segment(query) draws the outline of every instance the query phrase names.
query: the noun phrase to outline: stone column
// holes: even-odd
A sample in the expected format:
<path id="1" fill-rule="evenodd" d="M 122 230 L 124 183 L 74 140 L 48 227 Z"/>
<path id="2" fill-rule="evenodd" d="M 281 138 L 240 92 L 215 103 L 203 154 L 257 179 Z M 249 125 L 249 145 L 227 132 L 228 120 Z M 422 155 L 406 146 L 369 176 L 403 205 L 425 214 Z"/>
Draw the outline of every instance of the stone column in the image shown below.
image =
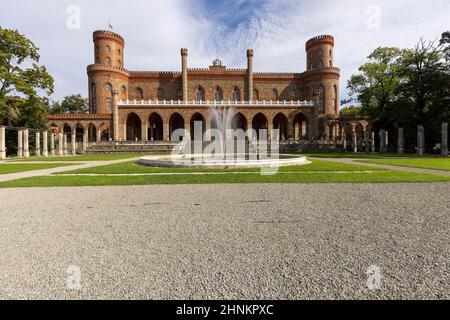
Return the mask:
<path id="1" fill-rule="evenodd" d="M 375 134 L 375 131 L 372 131 L 371 134 L 371 151 L 372 153 L 376 152 Z"/>
<path id="2" fill-rule="evenodd" d="M 72 130 L 71 137 L 71 143 L 72 151 L 72 155 L 76 155 L 77 144 L 76 139 L 76 128 L 75 126 Z"/>
<path id="3" fill-rule="evenodd" d="M 88 129 L 89 128 L 85 127 L 83 133 L 83 152 L 86 152 L 87 151 L 89 135 Z"/>
<path id="4" fill-rule="evenodd" d="M 51 156 L 55 156 L 55 135 L 52 131 L 50 134 L 50 152 Z"/>
<path id="5" fill-rule="evenodd" d="M 23 157 L 23 130 L 19 129 L 18 132 L 18 142 L 17 153 L 17 157 L 19 158 Z"/>
<path id="6" fill-rule="evenodd" d="M 23 155 L 25 158 L 29 158 L 30 157 L 29 146 L 29 129 L 24 129 L 23 132 Z"/>
<path id="7" fill-rule="evenodd" d="M 193 137 L 191 137 L 190 130 L 190 122 L 186 122 L 184 123 L 185 139 L 188 141 L 193 139 Z"/>
<path id="8" fill-rule="evenodd" d="M 113 95 L 112 99 L 113 103 L 113 140 L 115 141 L 119 141 L 119 114 L 117 98 L 118 94 L 116 91 L 113 91 Z"/>
<path id="9" fill-rule="evenodd" d="M 358 144 L 357 137 L 356 126 L 353 126 L 352 129 L 353 146 L 353 148 L 354 153 L 357 153 L 358 151 Z"/>
<path id="10" fill-rule="evenodd" d="M 205 130 L 204 141 L 211 141 L 211 119 L 206 119 L 205 122 Z"/>
<path id="11" fill-rule="evenodd" d="M 343 146 L 345 151 L 347 151 L 347 134 L 344 128 L 342 136 L 343 138 Z"/>
<path id="12" fill-rule="evenodd" d="M 183 101 L 187 101 L 188 99 L 188 82 L 187 65 L 188 49 L 184 48 L 181 49 L 182 63 L 182 93 Z"/>
<path id="13" fill-rule="evenodd" d="M 2 160 L 6 159 L 6 144 L 5 127 L 1 126 L 0 127 L 0 160 Z"/>
<path id="14" fill-rule="evenodd" d="M 68 154 L 68 147 L 67 138 L 67 134 L 63 134 L 63 152 L 64 156 L 67 156 Z"/>
<path id="15" fill-rule="evenodd" d="M 147 121 L 143 121 L 141 127 L 141 140 L 144 141 L 148 141 L 148 123 Z"/>
<path id="16" fill-rule="evenodd" d="M 247 85 L 248 83 L 247 91 L 248 101 L 252 101 L 253 99 L 253 60 L 254 52 L 252 49 L 248 49 L 247 52 Z"/>
<path id="17" fill-rule="evenodd" d="M 63 132 L 59 132 L 58 135 L 58 156 L 63 156 L 64 154 L 64 134 Z"/>
<path id="18" fill-rule="evenodd" d="M 442 123 L 442 155 L 446 157 L 449 155 L 448 148 L 448 123 Z"/>
<path id="19" fill-rule="evenodd" d="M 41 156 L 40 143 L 40 133 L 38 130 L 35 134 L 35 154 L 37 157 Z"/>
<path id="20" fill-rule="evenodd" d="M 273 123 L 272 121 L 268 121 L 267 136 L 268 141 L 271 141 L 272 139 L 272 130 L 274 129 L 278 129 L 280 128 L 275 128 L 273 127 Z M 288 139 L 290 138 L 290 136 L 288 132 L 288 137 L 285 138 Z M 281 139 L 281 131 L 279 135 Z M 288 130 L 289 132 L 289 129 Z"/>
<path id="21" fill-rule="evenodd" d="M 325 123 L 324 128 L 325 141 L 329 141 L 330 135 L 330 129 L 328 124 L 326 124 Z"/>
<path id="22" fill-rule="evenodd" d="M 48 133 L 47 131 L 43 131 L 42 133 L 43 143 L 43 155 L 44 157 L 48 157 Z"/>
<path id="23" fill-rule="evenodd" d="M 96 142 L 101 142 L 101 135 L 102 133 L 100 128 L 99 126 L 96 130 Z"/>
<path id="24" fill-rule="evenodd" d="M 386 146 L 385 142 L 386 136 L 386 131 L 383 129 L 382 128 L 379 132 L 380 144 L 380 153 L 385 153 L 386 151 Z"/>
<path id="25" fill-rule="evenodd" d="M 364 137 L 365 151 L 366 153 L 370 153 L 369 135 L 369 134 L 367 130 L 367 128 L 364 128 Z"/>
<path id="26" fill-rule="evenodd" d="M 251 143 L 252 142 L 254 138 L 253 134 L 252 121 L 247 121 L 247 126 L 248 126 L 247 130 L 249 131 L 247 133 L 248 139 Z"/>
<path id="27" fill-rule="evenodd" d="M 398 154 L 403 154 L 404 152 L 404 132 L 403 128 L 398 128 Z"/>
<path id="28" fill-rule="evenodd" d="M 164 141 L 168 141 L 172 140 L 170 138 L 170 130 L 168 121 L 163 123 L 163 139 Z"/>
<path id="29" fill-rule="evenodd" d="M 420 156 L 424 154 L 425 148 L 425 142 L 424 131 L 424 127 L 421 125 L 420 125 L 416 128 L 418 128 L 417 135 L 417 152 Z"/>

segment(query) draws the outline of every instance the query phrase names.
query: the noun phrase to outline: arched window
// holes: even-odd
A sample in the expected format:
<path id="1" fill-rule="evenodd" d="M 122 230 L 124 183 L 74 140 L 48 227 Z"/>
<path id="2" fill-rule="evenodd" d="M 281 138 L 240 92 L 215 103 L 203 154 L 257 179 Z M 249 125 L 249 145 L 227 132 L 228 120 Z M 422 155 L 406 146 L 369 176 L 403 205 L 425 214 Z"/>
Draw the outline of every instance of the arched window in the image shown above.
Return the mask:
<path id="1" fill-rule="evenodd" d="M 119 49 L 121 48 L 117 49 L 117 52 L 120 57 L 121 54 L 121 50 Z"/>
<path id="2" fill-rule="evenodd" d="M 100 58 L 98 55 L 96 58 L 96 64 L 100 64 L 101 62 Z"/>
<path id="3" fill-rule="evenodd" d="M 157 95 L 158 99 L 163 99 L 163 90 L 160 88 L 158 88 L 157 91 Z"/>
<path id="4" fill-rule="evenodd" d="M 111 49 L 109 45 L 108 44 L 105 48 L 106 52 L 109 53 L 110 53 Z"/>
<path id="5" fill-rule="evenodd" d="M 97 113 L 97 107 L 96 98 L 94 98 L 96 97 L 92 98 L 92 108 L 91 110 L 93 110 L 90 112 L 94 114 Z"/>
<path id="6" fill-rule="evenodd" d="M 106 100 L 106 110 L 109 114 L 111 111 L 111 104 L 112 100 L 111 97 L 107 97 Z"/>
<path id="7" fill-rule="evenodd" d="M 200 87 L 199 87 L 196 93 L 196 97 L 197 101 L 204 101 L 205 99 L 204 90 Z"/>
<path id="8" fill-rule="evenodd" d="M 319 63 L 319 68 L 323 68 L 324 66 L 324 64 L 322 60 L 320 60 Z"/>
<path id="9" fill-rule="evenodd" d="M 318 54 L 320 57 L 324 54 L 323 53 L 322 49 L 319 49 Z"/>
<path id="10" fill-rule="evenodd" d="M 125 86 L 122 86 L 121 89 L 121 100 L 126 100 L 127 92 L 127 90 Z"/>
<path id="11" fill-rule="evenodd" d="M 329 60 L 329 67 L 330 67 L 334 66 L 332 64 L 332 60 Z"/>
<path id="12" fill-rule="evenodd" d="M 272 95 L 273 99 L 278 100 L 278 91 L 275 89 L 272 90 Z"/>
<path id="13" fill-rule="evenodd" d="M 111 84 L 109 83 L 108 82 L 105 86 L 105 90 L 110 94 L 112 93 L 113 88 Z"/>
<path id="14" fill-rule="evenodd" d="M 236 101 L 240 101 L 240 92 L 238 88 L 236 86 L 233 90 L 232 95 L 233 100 Z"/>
<path id="15" fill-rule="evenodd" d="M 216 89 L 215 96 L 215 100 L 218 101 L 222 101 L 222 91 L 218 86 Z"/>
<path id="16" fill-rule="evenodd" d="M 183 97 L 183 91 L 180 89 L 178 89 L 177 92 L 177 98 L 179 99 Z"/>
<path id="17" fill-rule="evenodd" d="M 118 61 L 117 59 L 117 64 L 120 68 L 122 66 L 120 58 Z"/>
<path id="18" fill-rule="evenodd" d="M 91 92 L 94 96 L 96 93 L 96 85 L 97 84 L 93 83 L 91 85 Z"/>
<path id="19" fill-rule="evenodd" d="M 106 57 L 105 60 L 106 65 L 111 66 L 111 59 L 108 57 Z"/>
<path id="20" fill-rule="evenodd" d="M 296 90 L 295 89 L 292 89 L 289 91 L 289 95 L 291 99 L 296 97 Z"/>
<path id="21" fill-rule="evenodd" d="M 322 112 L 324 111 L 325 105 L 325 89 L 323 85 L 320 85 L 319 90 L 319 111 Z"/>
<path id="22" fill-rule="evenodd" d="M 136 88 L 135 93 L 135 99 L 138 100 L 143 100 L 143 95 L 144 97 L 143 90 L 140 88 Z"/>
<path id="23" fill-rule="evenodd" d="M 258 90 L 255 89 L 253 92 L 253 100 L 259 100 L 259 94 Z"/>

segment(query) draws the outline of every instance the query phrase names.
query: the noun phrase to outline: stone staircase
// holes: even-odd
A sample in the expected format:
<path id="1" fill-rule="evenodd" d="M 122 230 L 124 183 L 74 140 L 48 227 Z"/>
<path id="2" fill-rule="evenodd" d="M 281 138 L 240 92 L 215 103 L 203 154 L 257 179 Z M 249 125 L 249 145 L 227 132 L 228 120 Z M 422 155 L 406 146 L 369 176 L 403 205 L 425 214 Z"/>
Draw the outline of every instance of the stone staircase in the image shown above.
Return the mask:
<path id="1" fill-rule="evenodd" d="M 95 143 L 89 145 L 85 153 L 88 154 L 97 154 L 130 153 L 171 153 L 177 142 L 142 142 L 141 141 L 137 142 L 126 141 L 116 142 L 110 142 L 103 141 Z"/>
<path id="2" fill-rule="evenodd" d="M 101 154 L 124 153 L 171 153 L 178 142 L 172 142 L 158 141 L 150 142 L 136 141 L 138 142 L 126 141 L 117 142 L 109 141 L 101 141 L 103 142 L 90 143 L 85 153 L 88 154 Z M 280 142 L 279 149 L 281 153 L 308 152 L 341 152 L 345 151 L 342 144 L 334 143 L 336 142 L 316 141 L 308 141 L 286 141 Z M 246 150 L 256 150 L 257 146 L 256 143 L 252 142 L 247 144 Z M 268 148 L 270 148 L 270 141 L 268 144 Z"/>

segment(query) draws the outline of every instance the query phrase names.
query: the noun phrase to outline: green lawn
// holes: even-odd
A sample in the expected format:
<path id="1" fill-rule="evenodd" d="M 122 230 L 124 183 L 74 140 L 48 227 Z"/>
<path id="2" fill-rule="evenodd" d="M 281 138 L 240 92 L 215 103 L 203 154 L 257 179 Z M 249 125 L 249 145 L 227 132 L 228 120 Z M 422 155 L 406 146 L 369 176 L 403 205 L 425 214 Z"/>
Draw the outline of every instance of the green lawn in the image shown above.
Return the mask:
<path id="1" fill-rule="evenodd" d="M 15 159 L 11 159 L 8 161 L 20 162 L 47 161 L 51 162 L 64 161 L 76 161 L 80 162 L 87 161 L 103 161 L 125 159 L 130 158 L 134 158 L 143 156 L 145 154 L 139 153 L 129 153 L 127 154 L 92 154 L 72 156 L 68 156 L 42 157 L 32 157 L 25 159 L 21 158 Z"/>
<path id="2" fill-rule="evenodd" d="M 40 164 L 32 164 L 27 163 L 23 164 L 0 164 L 0 175 L 2 174 L 6 174 L 20 172 L 30 171 L 37 170 L 46 169 L 64 166 L 74 165 L 77 163 L 69 164 L 56 163 Z"/>
<path id="3" fill-rule="evenodd" d="M 309 157 L 324 158 L 370 158 L 368 159 L 374 158 L 378 159 L 381 158 L 385 158 L 408 157 L 417 157 L 417 155 L 415 154 L 404 154 L 400 155 L 395 153 L 388 153 L 384 154 L 378 153 L 366 153 L 360 152 L 362 153 L 342 152 L 319 153 L 308 153 L 300 152 L 298 153 Z"/>
<path id="4" fill-rule="evenodd" d="M 450 171 L 450 158 L 440 158 L 426 159 L 420 158 L 422 159 L 392 159 L 374 160 L 360 161 L 362 162 L 382 164 L 397 166 L 406 167 L 420 168 L 427 169 L 434 169 L 439 170 Z"/>
<path id="5" fill-rule="evenodd" d="M 383 170 L 362 165 L 356 165 L 333 163 L 314 160 L 310 165 L 279 168 L 281 169 L 276 175 L 262 176 L 259 169 L 229 170 L 231 171 L 198 169 L 190 170 L 141 167 L 131 162 L 80 170 L 69 171 L 68 174 L 76 174 L 72 176 L 63 176 L 57 175 L 29 178 L 0 183 L 0 188 L 15 187 L 84 186 L 136 185 L 165 184 L 207 184 L 230 183 L 366 183 L 409 182 L 427 182 L 450 181 L 450 176 Z M 120 174 L 156 174 L 158 175 L 134 176 L 86 176 L 81 174 Z"/>

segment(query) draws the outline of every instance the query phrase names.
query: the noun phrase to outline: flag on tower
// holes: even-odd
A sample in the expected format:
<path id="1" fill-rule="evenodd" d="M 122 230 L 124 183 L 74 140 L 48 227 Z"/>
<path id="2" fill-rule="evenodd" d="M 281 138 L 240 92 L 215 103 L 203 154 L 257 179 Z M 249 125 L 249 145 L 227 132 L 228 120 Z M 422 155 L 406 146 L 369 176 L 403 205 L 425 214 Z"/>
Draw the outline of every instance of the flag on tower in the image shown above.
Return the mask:
<path id="1" fill-rule="evenodd" d="M 108 21 L 108 25 L 109 31 L 112 31 L 113 29 L 113 27 L 111 23 L 109 22 L 111 21 Z"/>

